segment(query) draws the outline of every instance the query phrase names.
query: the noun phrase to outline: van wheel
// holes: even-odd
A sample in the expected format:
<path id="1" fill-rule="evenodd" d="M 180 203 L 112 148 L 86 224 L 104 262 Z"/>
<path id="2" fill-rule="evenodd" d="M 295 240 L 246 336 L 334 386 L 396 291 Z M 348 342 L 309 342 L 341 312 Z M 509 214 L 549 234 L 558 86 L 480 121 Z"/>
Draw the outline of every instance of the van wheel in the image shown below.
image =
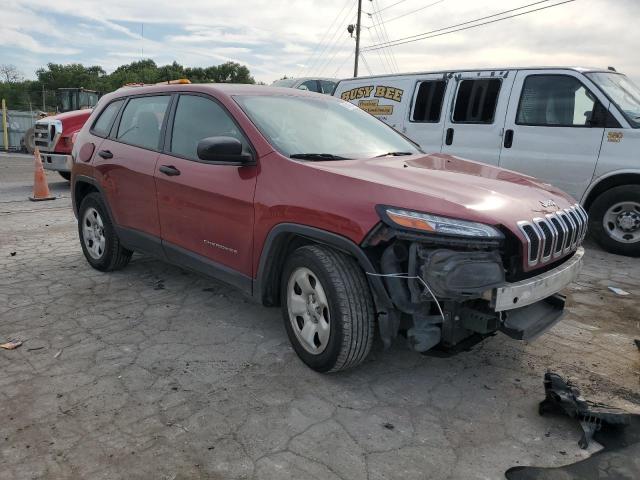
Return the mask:
<path id="1" fill-rule="evenodd" d="M 71 177 L 71 172 L 64 172 L 60 171 L 58 172 L 61 177 L 67 181 L 70 181 Z"/>
<path id="2" fill-rule="evenodd" d="M 90 265 L 94 268 L 101 271 L 111 271 L 120 269 L 125 267 L 129 261 L 133 252 L 122 246 L 108 215 L 102 197 L 97 193 L 90 193 L 82 200 L 78 214 L 78 226 L 80 241 L 84 255 Z"/>
<path id="3" fill-rule="evenodd" d="M 295 351 L 305 364 L 319 372 L 335 372 L 356 366 L 364 360 L 370 351 L 374 335 L 374 309 L 373 300 L 365 274 L 353 258 L 325 246 L 312 245 L 299 248 L 287 259 L 281 281 L 281 303 L 286 331 Z"/>
<path id="4" fill-rule="evenodd" d="M 632 185 L 625 185 L 612 188 L 603 193 L 595 199 L 590 209 L 590 230 L 597 242 L 606 250 L 612 253 L 636 257 L 640 256 L 640 186 Z"/>

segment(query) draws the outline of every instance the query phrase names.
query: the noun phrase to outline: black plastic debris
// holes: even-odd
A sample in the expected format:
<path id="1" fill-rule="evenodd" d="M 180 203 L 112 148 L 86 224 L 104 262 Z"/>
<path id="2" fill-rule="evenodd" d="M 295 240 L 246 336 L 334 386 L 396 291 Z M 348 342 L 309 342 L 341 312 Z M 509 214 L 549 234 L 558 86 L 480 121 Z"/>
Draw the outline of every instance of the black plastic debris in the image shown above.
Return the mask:
<path id="1" fill-rule="evenodd" d="M 539 404 L 539 411 L 540 415 L 551 413 L 565 414 L 571 418 L 578 420 L 583 430 L 583 435 L 579 442 L 579 446 L 584 449 L 588 448 L 590 442 L 595 432 L 607 427 L 628 425 L 630 420 L 630 414 L 622 410 L 602 404 L 587 401 L 581 395 L 579 390 L 569 382 L 565 381 L 560 375 L 552 372 L 546 372 L 544 379 L 544 385 L 546 398 Z"/>
<path id="2" fill-rule="evenodd" d="M 565 414 L 579 421 L 583 429 L 583 436 L 580 442 L 580 447 L 585 448 L 592 439 L 605 447 L 588 458 L 572 464 L 554 468 L 528 467 L 518 466 L 510 469 L 504 474 L 508 480 L 633 480 L 640 479 L 640 415 L 635 415 L 607 406 L 590 402 L 582 398 L 578 389 L 555 373 L 546 372 L 544 382 L 546 398 L 540 405 L 540 414 L 554 412 Z"/>

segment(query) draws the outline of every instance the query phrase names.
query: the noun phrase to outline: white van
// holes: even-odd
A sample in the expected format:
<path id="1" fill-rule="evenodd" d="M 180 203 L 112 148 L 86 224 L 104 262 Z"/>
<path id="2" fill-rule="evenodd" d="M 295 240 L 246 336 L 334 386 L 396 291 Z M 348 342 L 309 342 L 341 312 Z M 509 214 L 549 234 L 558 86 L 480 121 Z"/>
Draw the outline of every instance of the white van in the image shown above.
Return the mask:
<path id="1" fill-rule="evenodd" d="M 610 252 L 640 257 L 640 89 L 625 76 L 612 70 L 563 67 L 535 67 L 486 70 L 446 71 L 363 77 L 343 80 L 338 83 L 333 95 L 355 104 L 384 121 L 416 142 L 427 152 L 441 152 L 480 161 L 525 173 L 553 184 L 580 200 L 590 214 L 590 231 L 597 241 Z"/>

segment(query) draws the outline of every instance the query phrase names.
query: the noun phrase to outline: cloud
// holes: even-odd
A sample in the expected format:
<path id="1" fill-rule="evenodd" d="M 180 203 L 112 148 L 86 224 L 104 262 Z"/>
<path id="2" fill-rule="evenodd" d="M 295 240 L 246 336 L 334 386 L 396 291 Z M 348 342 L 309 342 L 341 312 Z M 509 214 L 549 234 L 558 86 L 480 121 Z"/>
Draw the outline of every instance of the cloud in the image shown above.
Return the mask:
<path id="1" fill-rule="evenodd" d="M 244 0 L 240 2 L 217 0 L 192 0 L 186 3 L 152 0 L 56 0 L 43 9 L 26 0 L 10 0 L 3 8 L 3 27 L 0 31 L 0 63 L 22 51 L 25 74 L 32 75 L 27 69 L 39 61 L 43 65 L 50 61 L 101 64 L 108 72 L 120 64 L 140 59 L 143 54 L 159 63 L 175 61 L 190 66 L 205 66 L 230 60 L 246 64 L 258 79 L 269 82 L 285 75 L 324 75 L 349 76 L 352 71 L 354 43 L 346 31 L 346 26 L 355 21 L 354 7 L 344 0 L 326 0 L 320 3 L 310 0 Z M 555 64 L 614 66 L 640 80 L 640 66 L 634 59 L 640 40 L 640 30 L 636 28 L 640 5 L 637 0 L 578 0 L 572 3 L 490 25 L 364 54 L 363 71 L 377 73 L 400 71 L 420 71 L 467 67 Z M 516 7 L 511 0 L 445 0 L 428 8 L 412 13 L 426 4 L 420 0 L 407 0 L 398 4 L 393 0 L 364 1 L 362 47 L 453 25 Z M 402 16 L 384 25 L 374 25 L 370 15 L 372 10 L 380 10 L 383 21 Z M 142 22 L 144 26 L 144 41 L 141 34 Z"/>

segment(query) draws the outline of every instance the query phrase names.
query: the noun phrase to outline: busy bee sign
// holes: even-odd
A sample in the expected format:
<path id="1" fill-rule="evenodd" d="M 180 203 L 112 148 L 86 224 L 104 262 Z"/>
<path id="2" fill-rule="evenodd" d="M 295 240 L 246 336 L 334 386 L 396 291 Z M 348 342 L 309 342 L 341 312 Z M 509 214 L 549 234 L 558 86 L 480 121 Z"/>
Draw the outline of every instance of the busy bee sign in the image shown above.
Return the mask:
<path id="1" fill-rule="evenodd" d="M 341 99 L 352 102 L 358 100 L 358 106 L 369 113 L 376 116 L 384 116 L 393 114 L 394 104 L 386 102 L 382 104 L 379 102 L 388 100 L 399 103 L 401 102 L 404 91 L 398 88 L 382 85 L 378 86 L 371 85 L 367 86 L 357 87 L 341 93 Z"/>

